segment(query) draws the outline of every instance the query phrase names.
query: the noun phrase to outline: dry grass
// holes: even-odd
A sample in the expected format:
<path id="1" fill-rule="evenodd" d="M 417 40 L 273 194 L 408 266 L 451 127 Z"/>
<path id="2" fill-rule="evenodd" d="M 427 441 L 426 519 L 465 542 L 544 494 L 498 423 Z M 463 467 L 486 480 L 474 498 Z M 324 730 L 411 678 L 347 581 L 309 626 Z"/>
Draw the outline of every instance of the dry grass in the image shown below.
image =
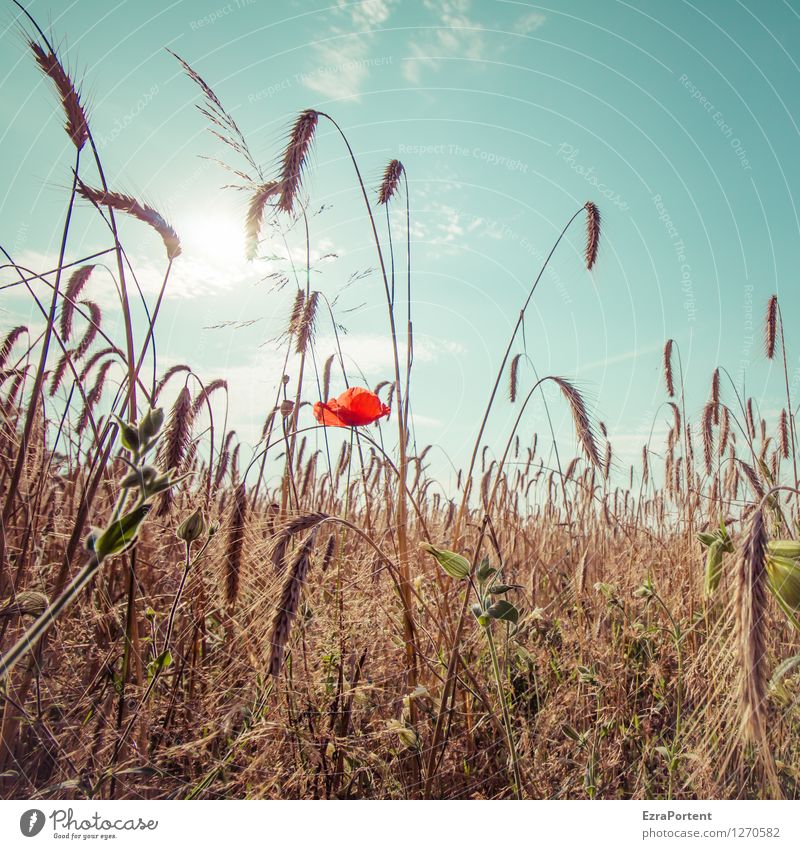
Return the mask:
<path id="1" fill-rule="evenodd" d="M 35 646 L 9 671 L 1 661 L 0 792 L 4 797 L 299 798 L 496 798 L 660 798 L 797 796 L 800 762 L 797 666 L 777 665 L 799 651 L 791 619 L 800 601 L 768 583 L 769 542 L 792 535 L 796 499 L 776 489 L 796 451 L 790 397 L 773 430 L 714 371 L 709 400 L 698 423 L 687 419 L 678 347 L 669 339 L 662 355 L 671 427 L 664 445 L 644 444 L 640 468 L 614 474 L 613 434 L 596 427 L 576 385 L 551 375 L 571 413 L 581 455 L 550 466 L 551 438 L 517 427 L 538 384 L 525 385 L 517 334 L 544 268 L 534 282 L 498 371 L 469 465 L 458 470 L 458 490 L 447 494 L 428 473 L 428 445 L 414 455 L 408 437 L 410 358 L 403 375 L 397 353 L 395 270 L 382 262 L 389 233 L 378 232 L 371 206 L 395 202 L 404 166 L 390 161 L 371 201 L 354 160 L 384 278 L 396 375 L 376 388 L 391 405 L 398 445 L 385 422 L 346 434 L 339 453 L 309 416 L 317 381 L 282 382 L 266 409 L 262 442 L 248 466 L 232 427 L 215 422 L 213 402 L 228 391 L 223 378 L 199 386 L 187 364 L 173 366 L 147 385 L 139 377 L 157 323 L 137 330 L 141 349 L 106 338 L 100 309 L 80 297 L 94 266 L 83 259 L 44 316 L 57 350 L 18 326 L 0 344 L 0 491 L 4 518 L 0 540 L 0 649 L 4 653 L 44 616 L 90 555 L 81 542 L 125 515 L 127 494 L 170 468 L 180 481 L 154 497 L 134 544 L 108 560 Z M 253 257 L 264 227 L 302 212 L 301 182 L 321 114 L 308 109 L 297 118 L 273 180 L 264 179 L 239 128 L 202 77 L 180 60 L 201 93 L 212 131 L 247 163 L 240 175 L 252 193 L 242 225 Z M 89 189 L 78 176 L 71 195 L 153 226 L 166 246 L 168 269 L 180 256 L 179 236 L 154 209 L 107 188 Z M 314 327 L 324 312 L 319 292 L 298 289 L 284 341 L 286 356 L 316 366 Z M 78 147 L 92 136 L 78 94 L 50 44 L 34 50 L 41 69 L 56 83 L 69 134 Z M 151 466 L 132 464 L 139 439 L 147 411 L 168 387 L 178 389 Z M 510 400 L 520 413 L 502 454 L 482 438 L 508 364 Z M 600 245 L 600 213 L 590 201 L 567 223 L 586 212 L 585 265 L 594 268 Z M 717 583 L 704 593 L 704 545 L 724 553 Z M 446 574 L 420 545 L 450 547 L 465 558 Z M 319 384 L 323 401 L 338 380 L 342 356 L 326 359 Z M 776 299 L 766 313 L 766 354 L 775 355 L 779 313 Z M 490 604 L 471 613 L 472 589 L 459 576 L 464 564 Z M 113 252 L 121 249 L 113 215 L 107 216 Z M 700 463 L 693 457 L 692 430 L 703 438 Z"/>

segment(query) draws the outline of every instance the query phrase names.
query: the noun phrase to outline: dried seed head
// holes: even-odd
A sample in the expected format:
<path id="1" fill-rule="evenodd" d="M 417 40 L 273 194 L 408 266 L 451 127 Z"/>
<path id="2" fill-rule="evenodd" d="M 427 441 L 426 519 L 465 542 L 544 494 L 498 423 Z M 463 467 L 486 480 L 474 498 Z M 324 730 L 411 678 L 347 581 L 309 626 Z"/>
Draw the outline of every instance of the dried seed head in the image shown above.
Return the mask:
<path id="1" fill-rule="evenodd" d="M 89 137 L 88 122 L 80 98 L 80 94 L 62 65 L 56 55 L 30 40 L 29 45 L 40 68 L 51 80 L 55 86 L 63 107 L 66 119 L 65 128 L 77 149 L 81 150 Z"/>
<path id="2" fill-rule="evenodd" d="M 226 600 L 229 611 L 235 607 L 239 594 L 241 565 L 244 543 L 247 503 L 245 484 L 243 483 L 237 487 L 231 516 L 226 548 L 225 562 L 226 572 Z"/>
<path id="3" fill-rule="evenodd" d="M 396 159 L 392 159 L 388 164 L 385 170 L 378 194 L 378 204 L 385 205 L 394 196 L 398 189 L 400 178 L 404 172 L 404 168 L 401 162 Z"/>
<path id="4" fill-rule="evenodd" d="M 278 193 L 280 186 L 275 180 L 258 186 L 254 191 L 248 206 L 245 224 L 246 250 L 246 258 L 250 260 L 254 259 L 257 253 L 259 237 L 263 220 L 265 207 L 269 199 Z"/>
<path id="5" fill-rule="evenodd" d="M 559 387 L 569 404 L 578 439 L 588 459 L 597 467 L 601 466 L 599 454 L 592 426 L 581 394 L 574 386 L 564 379 L 559 377 L 552 377 Z"/>
<path id="6" fill-rule="evenodd" d="M 756 439 L 756 429 L 753 404 L 753 400 L 752 397 L 747 399 L 746 408 L 746 414 L 745 416 L 748 432 L 750 439 Z"/>
<path id="7" fill-rule="evenodd" d="M 4 368 L 12 351 L 14 346 L 21 336 L 28 333 L 28 328 L 22 324 L 13 328 L 6 336 L 0 348 L 0 369 Z"/>
<path id="8" fill-rule="evenodd" d="M 305 290 L 298 288 L 295 297 L 289 319 L 288 328 L 289 335 L 297 335 L 300 327 L 303 315 L 305 302 Z"/>
<path id="9" fill-rule="evenodd" d="M 294 202 L 301 186 L 302 176 L 313 141 L 319 115 L 315 110 L 304 110 L 298 117 L 292 129 L 283 160 L 280 179 L 280 198 L 277 206 L 283 211 L 289 213 L 293 212 Z"/>
<path id="10" fill-rule="evenodd" d="M 72 328 L 72 320 L 76 303 L 95 266 L 91 265 L 80 266 L 70 277 L 62 301 L 61 311 L 60 330 L 62 340 L 65 344 L 70 336 Z"/>
<path id="11" fill-rule="evenodd" d="M 161 236 L 169 261 L 174 259 L 181 254 L 180 240 L 176 232 L 158 212 L 147 204 L 142 204 L 131 196 L 89 187 L 78 178 L 77 183 L 77 191 L 82 197 L 98 206 L 105 206 L 133 217 L 149 225 Z"/>
<path id="12" fill-rule="evenodd" d="M 674 340 L 670 339 L 666 342 L 663 354 L 664 376 L 669 397 L 674 397 L 675 393 L 672 363 L 672 353 Z"/>
<path id="13" fill-rule="evenodd" d="M 291 565 L 291 569 L 283 586 L 273 624 L 271 638 L 271 651 L 268 672 L 275 677 L 279 675 L 283 662 L 286 647 L 291 630 L 291 626 L 299 605 L 301 595 L 311 563 L 311 556 L 315 548 L 318 529 L 314 527 L 300 547 Z"/>
<path id="14" fill-rule="evenodd" d="M 517 354 L 512 359 L 509 374 L 509 399 L 512 404 L 516 401 L 518 385 L 518 378 L 519 364 L 522 354 Z"/>
<path id="15" fill-rule="evenodd" d="M 713 402 L 709 400 L 704 409 L 702 420 L 703 454 L 706 474 L 710 475 L 712 470 L 713 452 L 713 433 L 712 429 L 713 423 L 715 406 Z"/>
<path id="16" fill-rule="evenodd" d="M 323 370 L 322 391 L 321 397 L 324 399 L 330 398 L 330 392 L 331 370 L 335 355 L 331 354 L 325 362 Z"/>
<path id="17" fill-rule="evenodd" d="M 296 352 L 301 354 L 305 352 L 313 335 L 314 327 L 319 299 L 319 291 L 313 291 L 306 300 L 303 311 L 296 334 Z"/>
<path id="18" fill-rule="evenodd" d="M 723 406 L 720 418 L 719 447 L 719 455 L 720 457 L 724 455 L 727 445 L 730 433 L 730 415 L 727 406 Z"/>
<path id="19" fill-rule="evenodd" d="M 788 459 L 789 455 L 789 431 L 787 414 L 785 409 L 782 409 L 779 420 L 778 428 L 779 446 L 780 454 L 784 459 Z"/>
<path id="20" fill-rule="evenodd" d="M 711 402 L 714 406 L 713 417 L 713 424 L 719 425 L 720 388 L 720 372 L 718 367 L 714 371 L 712 378 L 711 391 Z"/>
<path id="21" fill-rule="evenodd" d="M 755 744 L 772 781 L 774 777 L 774 766 L 767 741 L 767 709 L 768 663 L 766 638 L 767 618 L 767 579 L 766 560 L 767 532 L 762 509 L 758 508 L 754 512 L 738 558 L 734 604 L 739 676 L 739 713 L 742 733 L 745 739 Z"/>
<path id="22" fill-rule="evenodd" d="M 777 336 L 778 305 L 777 296 L 773 294 L 769 299 L 765 316 L 765 352 L 768 359 L 773 359 L 775 353 Z"/>
<path id="23" fill-rule="evenodd" d="M 587 215 L 586 223 L 587 229 L 587 239 L 585 253 L 586 264 L 588 271 L 592 269 L 596 261 L 600 237 L 601 221 L 599 210 L 593 202 L 590 201 L 585 204 Z"/>

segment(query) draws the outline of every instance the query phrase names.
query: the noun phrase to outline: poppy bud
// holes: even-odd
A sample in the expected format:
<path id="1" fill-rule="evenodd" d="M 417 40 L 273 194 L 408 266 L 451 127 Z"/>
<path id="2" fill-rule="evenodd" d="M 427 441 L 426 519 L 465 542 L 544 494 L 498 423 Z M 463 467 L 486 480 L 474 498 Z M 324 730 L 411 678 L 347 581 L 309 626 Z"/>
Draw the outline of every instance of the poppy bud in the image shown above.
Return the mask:
<path id="1" fill-rule="evenodd" d="M 768 576 L 768 583 L 771 590 L 783 604 L 794 610 L 800 610 L 800 565 L 792 558 L 771 555 L 767 557 L 766 565 Z"/>
<path id="2" fill-rule="evenodd" d="M 284 418 L 288 418 L 292 413 L 294 409 L 294 403 L 290 400 L 285 400 L 281 402 L 280 409 L 281 416 Z"/>
<path id="3" fill-rule="evenodd" d="M 176 536 L 183 541 L 190 544 L 202 536 L 205 532 L 206 526 L 202 511 L 199 507 L 194 512 L 181 522 L 176 531 Z"/>
<path id="4" fill-rule="evenodd" d="M 470 564 L 468 560 L 460 554 L 447 550 L 440 550 L 429 544 L 423 543 L 420 548 L 434 557 L 445 572 L 451 577 L 458 580 L 462 580 L 468 577 L 470 570 Z"/>
<path id="5" fill-rule="evenodd" d="M 142 442 L 147 442 L 154 438 L 160 431 L 164 421 L 164 412 L 162 408 L 150 409 L 139 424 L 139 435 Z"/>
<path id="6" fill-rule="evenodd" d="M 117 420 L 120 436 L 120 440 L 124 448 L 132 452 L 136 452 L 140 445 L 139 430 L 118 417 Z"/>

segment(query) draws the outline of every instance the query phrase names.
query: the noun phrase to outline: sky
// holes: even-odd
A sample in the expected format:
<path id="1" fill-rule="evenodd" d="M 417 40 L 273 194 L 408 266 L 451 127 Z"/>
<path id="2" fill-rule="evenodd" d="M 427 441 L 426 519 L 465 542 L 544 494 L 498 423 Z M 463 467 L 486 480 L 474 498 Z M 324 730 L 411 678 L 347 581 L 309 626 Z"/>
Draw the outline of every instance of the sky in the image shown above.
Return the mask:
<path id="1" fill-rule="evenodd" d="M 603 221 L 599 260 L 591 272 L 584 267 L 584 217 L 573 223 L 537 288 L 526 318 L 520 392 L 526 394 L 537 373 L 576 380 L 597 420 L 605 422 L 622 476 L 652 431 L 663 433 L 668 419 L 660 356 L 666 339 L 675 339 L 685 377 L 688 414 L 697 421 L 719 364 L 773 422 L 783 402 L 780 366 L 763 357 L 762 320 L 768 296 L 777 292 L 787 330 L 790 382 L 800 399 L 800 349 L 790 331 L 800 310 L 796 281 L 800 241 L 798 129 L 800 2 L 563 0 L 542 5 L 514 0 L 376 0 L 337 2 L 32 0 L 27 6 L 52 32 L 81 86 L 111 186 L 149 201 L 172 222 L 185 245 L 169 284 L 157 331 L 159 368 L 188 361 L 205 380 L 223 376 L 229 383 L 229 421 L 247 447 L 256 442 L 284 369 L 284 332 L 295 283 L 278 290 L 275 277 L 305 263 L 305 240 L 296 225 L 283 239 L 266 231 L 258 260 L 244 260 L 243 222 L 247 198 L 212 158 L 229 157 L 196 108 L 200 95 L 165 48 L 180 54 L 202 75 L 232 114 L 265 173 L 274 174 L 293 118 L 305 107 L 327 111 L 345 131 L 372 199 L 387 161 L 400 158 L 408 174 L 415 352 L 412 400 L 417 445 L 435 444 L 431 464 L 444 482 L 467 459 L 500 360 L 528 290 L 564 224 L 589 199 L 598 205 Z M 48 271 L 55 262 L 74 156 L 54 97 L 27 51 L 13 3 L 0 0 L 0 243 L 22 264 Z M 320 123 L 306 180 L 314 285 L 333 303 L 352 383 L 375 384 L 393 378 L 385 298 L 360 190 L 342 141 L 326 121 Z M 150 304 L 157 294 L 166 263 L 158 238 L 134 221 L 122 229 Z M 67 255 L 74 259 L 109 245 L 92 209 L 78 205 Z M 43 325 L 28 296 L 16 288 L 0 294 L 0 328 Z M 119 337 L 119 314 L 111 272 L 96 274 L 89 293 L 104 309 L 104 326 Z M 503 395 L 486 434 L 495 454 L 500 454 L 517 410 Z M 546 393 L 560 443 L 569 456 L 577 451 L 567 408 L 552 390 Z M 404 196 L 391 213 L 398 276 L 405 280 Z M 523 446 L 548 427 L 538 399 L 529 406 L 519 430 Z M 320 364 L 334 348 L 334 332 L 328 319 L 318 323 L 316 346 Z M 304 397 L 316 401 L 315 381 L 308 379 Z M 723 395 L 733 400 L 732 384 L 723 379 Z M 377 218 L 384 241 L 387 220 Z"/>

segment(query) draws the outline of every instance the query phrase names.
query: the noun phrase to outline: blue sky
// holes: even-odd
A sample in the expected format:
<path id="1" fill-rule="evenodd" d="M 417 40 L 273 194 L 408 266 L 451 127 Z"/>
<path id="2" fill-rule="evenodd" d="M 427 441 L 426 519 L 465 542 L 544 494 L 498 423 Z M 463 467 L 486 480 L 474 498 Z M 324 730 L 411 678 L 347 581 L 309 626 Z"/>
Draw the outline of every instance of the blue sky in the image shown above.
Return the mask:
<path id="1" fill-rule="evenodd" d="M 275 342 L 285 325 L 291 286 L 276 293 L 264 277 L 287 267 L 282 243 L 262 244 L 263 258 L 248 264 L 243 257 L 244 195 L 221 188 L 231 178 L 201 156 L 223 155 L 195 107 L 199 95 L 164 48 L 179 52 L 209 82 L 232 113 L 268 173 L 278 160 L 289 124 L 298 110 L 312 106 L 330 112 L 345 129 L 371 188 L 391 157 L 402 159 L 410 181 L 416 361 L 413 394 L 417 439 L 440 446 L 457 464 L 464 462 L 508 335 L 531 281 L 565 221 L 588 199 L 597 202 L 604 219 L 599 262 L 590 274 L 582 264 L 583 220 L 577 221 L 537 290 L 526 324 L 527 350 L 539 372 L 575 378 L 608 428 L 621 466 L 638 456 L 654 419 L 664 421 L 660 358 L 665 339 L 676 339 L 687 376 L 688 412 L 699 416 L 714 366 L 723 364 L 773 418 L 782 403 L 779 369 L 763 360 L 760 327 L 766 299 L 777 291 L 787 326 L 792 382 L 800 390 L 800 361 L 791 330 L 800 307 L 797 288 L 800 216 L 792 189 L 800 183 L 798 64 L 791 45 L 800 43 L 800 2 L 629 2 L 572 0 L 549 4 L 463 0 L 335 3 L 199 0 L 172 2 L 35 2 L 28 6 L 56 35 L 82 84 L 111 184 L 150 201 L 173 222 L 185 245 L 159 322 L 160 363 L 190 362 L 204 378 L 228 377 L 231 391 L 230 419 L 245 442 L 252 442 L 270 408 L 283 357 Z M 0 57 L 0 239 L 19 261 L 40 268 L 55 255 L 73 157 L 53 98 L 25 49 L 10 2 L 4 3 Z M 354 383 L 361 368 L 369 385 L 392 377 L 379 276 L 359 274 L 377 264 L 356 186 L 340 140 L 322 123 L 307 181 L 311 219 L 314 284 L 335 301 Z M 134 223 L 124 229 L 151 299 L 163 273 L 163 251 L 153 236 Z M 69 256 L 105 245 L 91 210 L 80 207 Z M 41 323 L 22 294 L 5 291 L 0 324 Z M 488 433 L 498 453 L 516 410 L 503 400 Z M 111 327 L 115 314 L 111 277 L 98 275 L 92 290 Z M 568 454 L 576 449 L 566 410 L 554 401 L 554 419 Z M 521 428 L 523 442 L 545 427 L 541 405 L 533 405 Z M 320 360 L 332 349 L 332 332 L 318 328 Z M 302 239 L 293 231 L 287 239 L 294 259 L 303 257 Z"/>

